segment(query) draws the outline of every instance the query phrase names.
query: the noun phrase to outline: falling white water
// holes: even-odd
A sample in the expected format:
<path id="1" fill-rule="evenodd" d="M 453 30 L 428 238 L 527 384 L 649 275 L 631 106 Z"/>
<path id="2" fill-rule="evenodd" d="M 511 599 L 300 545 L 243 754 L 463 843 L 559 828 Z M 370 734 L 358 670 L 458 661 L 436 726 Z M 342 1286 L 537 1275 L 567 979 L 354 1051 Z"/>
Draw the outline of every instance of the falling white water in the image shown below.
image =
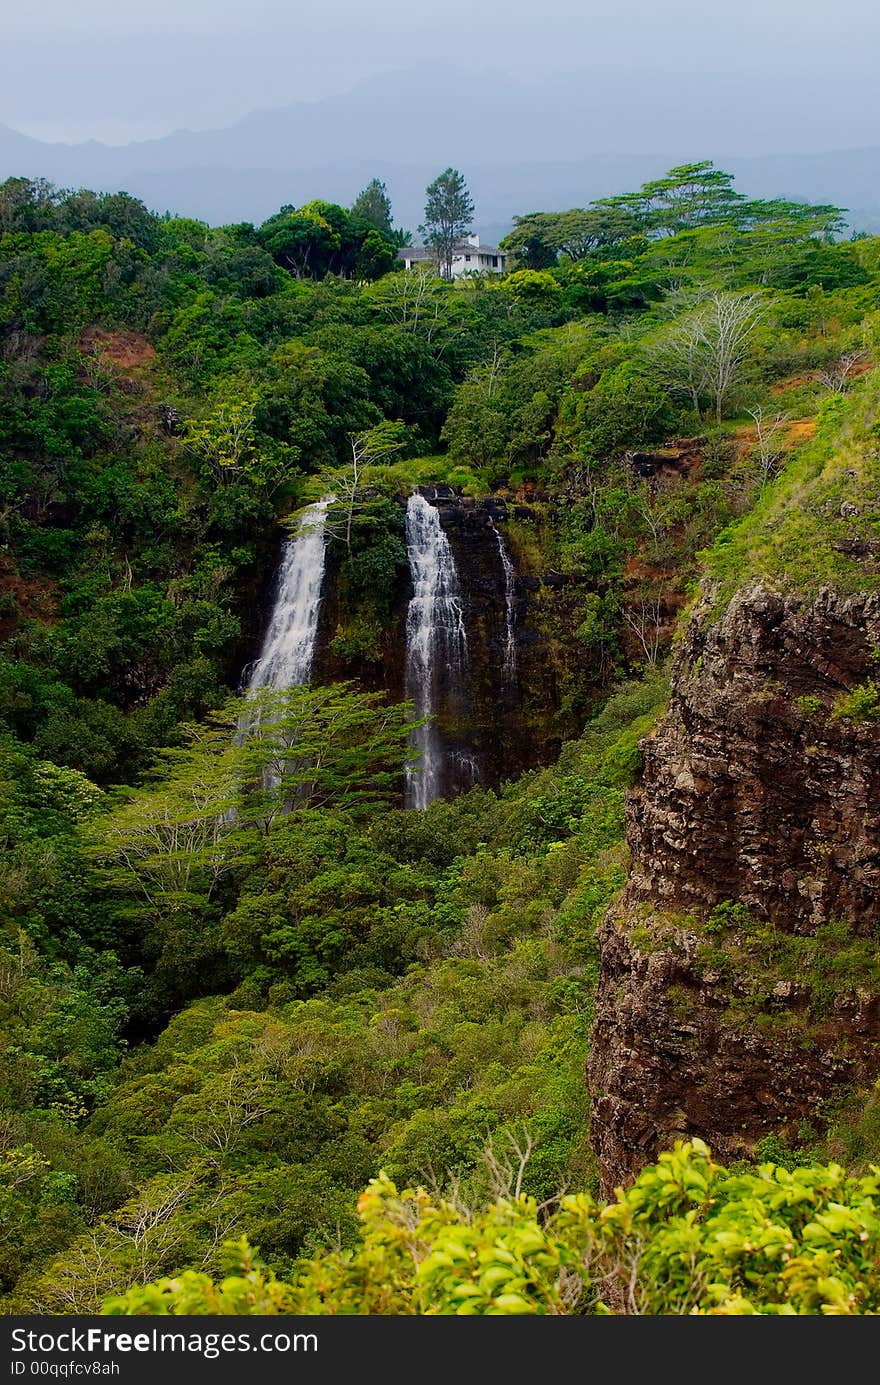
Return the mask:
<path id="1" fill-rule="evenodd" d="M 503 675 L 506 683 L 512 682 L 516 675 L 516 575 L 503 538 L 499 530 L 493 525 L 505 580 L 505 639 L 503 651 Z"/>
<path id="2" fill-rule="evenodd" d="M 406 542 L 414 592 L 408 607 L 406 630 L 406 693 L 418 717 L 429 716 L 436 711 L 437 689 L 442 682 L 456 690 L 463 688 L 467 662 L 467 649 L 458 578 L 449 542 L 441 526 L 439 511 L 417 492 L 408 501 L 406 516 Z M 407 768 L 406 802 L 411 808 L 424 809 L 443 791 L 444 753 L 433 720 L 413 733 L 413 741 L 421 753 L 417 762 Z"/>
<path id="3" fill-rule="evenodd" d="M 325 565 L 325 530 L 327 509 L 336 497 L 330 495 L 302 510 L 296 530 L 286 540 L 273 608 L 259 657 L 250 670 L 247 686 L 248 697 L 261 690 L 280 691 L 307 683 L 310 678 L 316 641 Z M 261 715 L 260 705 L 241 711 L 235 737 L 236 744 L 242 746 L 262 722 L 274 720 Z M 278 776 L 266 767 L 261 776 L 263 788 L 269 791 L 280 783 Z M 236 810 L 232 807 L 224 815 L 224 821 L 229 825 L 236 820 Z"/>
<path id="4" fill-rule="evenodd" d="M 457 749 L 449 751 L 449 759 L 454 770 L 455 781 L 461 786 L 461 792 L 477 785 L 480 781 L 479 765 L 475 755 L 466 750 Z"/>
<path id="5" fill-rule="evenodd" d="M 281 690 L 309 682 L 314 655 L 325 564 L 325 534 L 326 512 L 334 497 L 327 496 L 303 510 L 296 532 L 286 542 L 273 610 L 259 657 L 252 669 L 248 685 L 249 693 L 261 688 Z"/>

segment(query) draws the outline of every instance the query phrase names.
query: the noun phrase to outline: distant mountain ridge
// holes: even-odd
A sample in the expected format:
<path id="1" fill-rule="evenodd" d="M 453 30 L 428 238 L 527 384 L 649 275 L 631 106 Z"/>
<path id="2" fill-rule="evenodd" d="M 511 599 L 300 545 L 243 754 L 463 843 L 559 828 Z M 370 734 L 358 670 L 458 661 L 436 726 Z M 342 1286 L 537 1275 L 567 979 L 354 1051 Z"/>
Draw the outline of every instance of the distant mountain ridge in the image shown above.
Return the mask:
<path id="1" fill-rule="evenodd" d="M 529 85 L 497 74 L 478 77 L 433 68 L 368 79 L 342 97 L 253 112 L 227 128 L 201 132 L 183 131 L 128 145 L 44 143 L 0 124 L 0 176 L 43 176 L 60 185 L 129 191 L 154 208 L 221 222 L 263 219 L 281 205 L 321 197 L 348 203 L 373 175 L 386 179 L 399 224 L 414 226 L 421 220 L 425 183 L 450 162 L 465 172 L 477 202 L 479 228 L 486 234 L 502 235 L 516 213 L 581 205 L 595 197 L 625 191 L 677 162 L 709 156 L 735 173 L 739 190 L 754 196 L 787 196 L 846 205 L 857 228 L 880 229 L 880 120 L 876 146 L 849 149 L 843 141 L 850 129 L 866 130 L 841 119 L 797 129 L 763 87 L 737 92 L 737 120 L 733 120 L 731 91 L 706 77 L 693 79 L 685 93 L 660 79 L 622 100 L 619 85 L 610 77 Z M 759 155 L 725 155 L 725 150 L 768 147 L 761 123 L 782 150 Z M 788 140 L 792 149 L 812 143 L 819 153 L 782 153 Z M 843 137 L 840 148 L 823 147 L 834 134 Z M 694 122 L 695 108 L 706 116 Z"/>

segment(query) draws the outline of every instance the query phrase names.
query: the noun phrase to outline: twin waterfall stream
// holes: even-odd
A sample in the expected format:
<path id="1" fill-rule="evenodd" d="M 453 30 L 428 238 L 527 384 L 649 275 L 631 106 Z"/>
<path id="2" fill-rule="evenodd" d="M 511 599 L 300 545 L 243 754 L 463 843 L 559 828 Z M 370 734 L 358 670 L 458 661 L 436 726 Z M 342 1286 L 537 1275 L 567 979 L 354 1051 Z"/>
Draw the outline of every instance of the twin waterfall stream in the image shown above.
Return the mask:
<path id="1" fill-rule="evenodd" d="M 436 710 L 438 686 L 442 678 L 457 688 L 466 685 L 468 653 L 458 576 L 449 542 L 441 526 L 439 511 L 417 492 L 407 501 L 406 540 L 413 590 L 406 621 L 406 696 L 413 704 L 417 717 L 431 716 Z M 443 756 L 436 724 L 430 720 L 413 734 L 420 758 L 407 767 L 406 806 L 424 810 L 440 793 Z"/>
<path id="2" fill-rule="evenodd" d="M 309 682 L 314 656 L 325 567 L 326 538 L 325 529 L 327 511 L 333 499 L 328 496 L 303 510 L 296 532 L 286 540 L 273 608 L 261 651 L 250 675 L 248 691 L 264 688 L 278 691 Z"/>
<path id="3" fill-rule="evenodd" d="M 505 580 L 505 638 L 503 658 L 503 670 L 507 683 L 514 682 L 516 673 L 516 575 L 502 535 L 493 524 L 493 531 L 495 535 Z"/>
<path id="4" fill-rule="evenodd" d="M 418 492 L 408 498 L 405 531 L 412 590 L 406 614 L 405 697 L 412 702 L 417 718 L 429 718 L 412 736 L 419 757 L 406 768 L 405 806 L 422 810 L 443 793 L 450 757 L 462 782 L 478 782 L 477 762 L 468 753 L 447 748 L 435 718 L 443 705 L 457 700 L 458 717 L 466 721 L 469 684 L 468 643 L 458 574 L 449 540 L 443 529 L 439 509 Z M 309 683 L 314 660 L 326 566 L 326 515 L 334 498 L 327 496 L 303 510 L 298 527 L 286 541 L 272 611 L 260 653 L 249 675 L 248 692 L 263 688 L 277 690 Z M 505 623 L 502 656 L 504 682 L 511 683 L 516 677 L 516 575 L 501 533 L 491 522 L 504 579 Z"/>

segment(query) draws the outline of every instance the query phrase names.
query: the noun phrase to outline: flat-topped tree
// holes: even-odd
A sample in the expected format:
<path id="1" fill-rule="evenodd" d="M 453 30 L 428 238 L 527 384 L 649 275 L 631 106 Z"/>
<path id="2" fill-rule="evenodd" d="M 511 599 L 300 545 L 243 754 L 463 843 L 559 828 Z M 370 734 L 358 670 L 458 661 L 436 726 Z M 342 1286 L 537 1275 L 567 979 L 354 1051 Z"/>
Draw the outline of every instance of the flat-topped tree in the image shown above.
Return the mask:
<path id="1" fill-rule="evenodd" d="M 597 205 L 620 208 L 632 212 L 647 230 L 664 235 L 671 235 L 703 225 L 738 220 L 746 199 L 731 188 L 735 176 L 716 167 L 712 161 L 702 161 L 674 167 L 662 178 L 647 182 L 636 192 L 602 200 Z"/>
<path id="2" fill-rule="evenodd" d="M 624 207 L 602 205 L 559 212 L 538 212 L 514 217 L 515 229 L 501 241 L 501 247 L 515 255 L 520 267 L 535 269 L 549 268 L 556 264 L 560 255 L 576 261 L 598 253 L 605 252 L 640 233 L 643 229 L 637 217 Z"/>

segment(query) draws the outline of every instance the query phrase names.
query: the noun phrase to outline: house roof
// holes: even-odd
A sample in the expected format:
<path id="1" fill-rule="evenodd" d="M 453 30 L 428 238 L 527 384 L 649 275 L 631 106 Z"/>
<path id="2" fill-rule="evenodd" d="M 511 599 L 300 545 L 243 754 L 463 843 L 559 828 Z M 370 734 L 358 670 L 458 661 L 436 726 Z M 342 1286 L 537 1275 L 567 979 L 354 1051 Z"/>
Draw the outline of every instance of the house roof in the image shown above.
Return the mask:
<path id="1" fill-rule="evenodd" d="M 496 247 L 483 245 L 477 247 L 464 242 L 455 245 L 454 250 L 455 255 L 469 254 L 473 256 L 494 256 L 499 255 L 504 256 L 508 253 Z M 398 249 L 398 258 L 405 260 L 418 261 L 434 259 L 434 252 L 426 247 L 417 247 L 407 246 Z"/>
<path id="2" fill-rule="evenodd" d="M 497 247 L 486 245 L 475 246 L 466 242 L 460 242 L 455 245 L 454 250 L 455 254 L 487 255 L 492 256 L 501 255 L 505 255 L 506 252 Z"/>

